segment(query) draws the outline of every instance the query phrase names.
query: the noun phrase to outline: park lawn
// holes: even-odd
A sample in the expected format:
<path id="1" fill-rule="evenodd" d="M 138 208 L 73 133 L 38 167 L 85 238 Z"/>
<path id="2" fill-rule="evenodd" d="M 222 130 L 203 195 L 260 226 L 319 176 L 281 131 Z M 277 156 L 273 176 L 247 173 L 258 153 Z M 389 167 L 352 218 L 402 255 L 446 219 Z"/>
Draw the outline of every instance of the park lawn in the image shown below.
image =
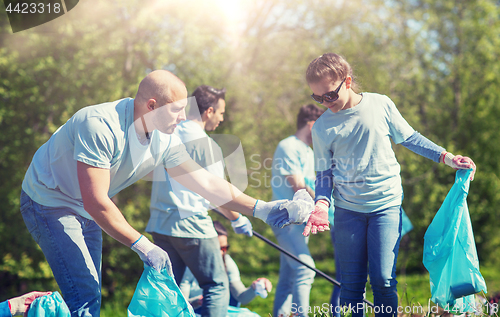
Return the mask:
<path id="1" fill-rule="evenodd" d="M 427 273 L 422 274 L 410 274 L 406 275 L 400 274 L 398 277 L 398 292 L 400 305 L 404 307 L 422 306 L 426 313 L 429 305 L 434 305 L 429 301 L 431 296 L 430 291 L 429 277 Z M 316 306 L 316 312 L 323 311 L 329 307 L 330 298 L 332 290 L 332 284 L 325 279 L 317 276 L 311 289 L 310 302 L 312 312 Z M 127 316 L 126 308 L 133 293 L 133 287 L 121 291 L 122 298 L 111 301 L 104 301 L 101 313 L 101 317 L 106 317 Z M 257 313 L 261 316 L 269 317 L 272 310 L 274 295 L 274 289 L 266 299 L 257 297 L 245 307 Z M 500 271 L 492 267 L 482 267 L 481 272 L 486 281 L 488 289 L 488 296 L 492 296 L 500 292 Z M 265 276 L 272 282 L 273 287 L 277 285 L 278 277 L 277 272 L 273 272 Z M 249 285 L 252 281 L 261 276 L 243 275 L 242 280 L 245 285 Z M 373 298 L 369 283 L 367 285 L 367 299 L 373 303 Z M 127 301 L 122 297 L 128 297 Z"/>

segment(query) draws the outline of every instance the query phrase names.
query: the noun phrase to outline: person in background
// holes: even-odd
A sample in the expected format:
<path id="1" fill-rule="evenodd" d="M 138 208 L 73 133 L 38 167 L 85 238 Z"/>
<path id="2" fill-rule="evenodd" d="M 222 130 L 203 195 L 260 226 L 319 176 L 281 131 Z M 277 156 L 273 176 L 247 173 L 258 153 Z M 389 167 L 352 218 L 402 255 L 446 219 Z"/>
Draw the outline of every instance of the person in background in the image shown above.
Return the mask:
<path id="1" fill-rule="evenodd" d="M 228 233 L 225 227 L 218 221 L 214 221 L 213 224 L 218 236 L 218 238 L 220 245 L 220 253 L 224 260 L 224 266 L 229 282 L 230 296 L 229 305 L 235 307 L 248 304 L 250 302 L 258 295 L 265 298 L 272 289 L 272 283 L 266 278 L 262 277 L 253 281 L 251 285 L 247 287 L 242 283 L 238 267 L 227 251 L 229 250 Z M 183 293 L 189 300 L 196 312 L 198 309 L 202 304 L 204 299 L 201 288 L 199 286 L 196 279 L 191 272 L 187 269 L 182 279 L 180 286 L 180 288 Z"/>
<path id="2" fill-rule="evenodd" d="M 229 301 L 229 291 L 227 277 L 224 267 L 223 259 L 219 252 L 219 243 L 215 229 L 208 211 L 210 207 L 210 202 L 198 194 L 185 188 L 178 190 L 174 180 L 170 179 L 166 171 L 162 170 L 165 175 L 165 181 L 153 181 L 150 210 L 151 214 L 146 231 L 152 234 L 155 243 L 169 254 L 176 282 L 180 284 L 187 266 L 200 284 L 203 291 L 204 300 L 201 311 L 201 316 L 222 316 L 227 310 L 227 305 Z M 204 85 L 196 88 L 192 95 L 197 103 L 191 105 L 186 121 L 181 122 L 177 127 L 174 133 L 184 144 L 188 153 L 195 162 L 217 177 L 224 178 L 224 169 L 222 151 L 216 142 L 208 136 L 207 131 L 214 131 L 224 119 L 225 107 L 225 89 L 218 89 Z M 231 220 L 235 232 L 252 236 L 252 226 L 248 218 L 219 206 L 218 210 Z"/>
<path id="3" fill-rule="evenodd" d="M 0 317 L 22 316 L 21 315 L 27 316 L 28 311 L 31 304 L 36 298 L 43 296 L 52 294 L 52 292 L 44 292 L 35 291 L 28 293 L 21 296 L 10 299 L 0 303 Z"/>
<path id="4" fill-rule="evenodd" d="M 297 190 L 306 189 L 314 198 L 314 183 L 315 179 L 314 164 L 314 154 L 311 148 L 312 141 L 311 130 L 316 121 L 325 111 L 312 103 L 301 107 L 297 116 L 297 125 L 295 134 L 290 136 L 279 142 L 273 157 L 271 186 L 273 193 L 273 200 L 280 199 L 292 199 Z M 284 254 L 280 254 L 280 263 L 279 279 L 274 300 L 273 316 L 288 316 L 292 311 L 307 313 L 309 304 L 310 289 L 315 277 L 315 272 Z M 308 238 L 302 235 L 305 225 L 281 228 L 272 228 L 280 246 L 314 268 L 314 263 L 308 248 Z"/>

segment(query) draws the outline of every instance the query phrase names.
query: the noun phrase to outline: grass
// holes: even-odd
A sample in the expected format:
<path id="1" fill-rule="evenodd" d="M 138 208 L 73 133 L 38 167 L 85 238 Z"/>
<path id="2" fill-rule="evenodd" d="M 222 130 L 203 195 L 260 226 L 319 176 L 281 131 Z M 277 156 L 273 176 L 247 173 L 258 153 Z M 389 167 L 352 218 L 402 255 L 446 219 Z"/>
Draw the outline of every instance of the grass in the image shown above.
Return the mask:
<path id="1" fill-rule="evenodd" d="M 423 315 L 428 317 L 428 305 L 434 305 L 429 301 L 431 296 L 430 291 L 430 287 L 428 274 L 408 274 L 408 275 L 398 275 L 398 292 L 400 305 L 404 307 L 422 306 L 426 313 Z M 330 298 L 333 287 L 333 285 L 325 279 L 320 277 L 316 277 L 310 295 L 310 304 L 312 312 L 316 306 L 316 311 L 324 311 L 325 307 L 329 307 Z M 132 288 L 128 290 L 122 290 L 123 297 L 113 301 L 104 301 L 101 313 L 102 317 L 127 316 L 127 306 L 133 292 Z M 269 317 L 272 310 L 274 295 L 274 289 L 266 299 L 257 296 L 252 302 L 245 306 L 249 309 L 264 317 Z M 495 268 L 482 267 L 481 272 L 486 281 L 489 293 L 486 295 L 493 296 L 500 291 L 500 271 Z M 242 280 L 245 285 L 250 285 L 252 281 L 261 276 L 246 275 L 242 276 Z M 275 271 L 265 276 L 272 282 L 273 287 L 277 285 L 278 275 Z M 367 287 L 367 299 L 373 302 L 373 296 L 368 282 Z M 417 316 L 423 314 L 404 314 L 407 316 Z M 324 316 L 320 314 L 310 314 L 310 316 Z M 441 309 L 439 314 L 443 313 Z"/>

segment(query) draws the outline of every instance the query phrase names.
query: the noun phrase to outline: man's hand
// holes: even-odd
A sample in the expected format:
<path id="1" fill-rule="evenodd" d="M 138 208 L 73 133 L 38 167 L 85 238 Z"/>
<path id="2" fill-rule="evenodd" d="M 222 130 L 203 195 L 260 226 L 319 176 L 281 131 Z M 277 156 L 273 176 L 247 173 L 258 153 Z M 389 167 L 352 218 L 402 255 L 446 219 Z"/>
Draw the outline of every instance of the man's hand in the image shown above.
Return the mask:
<path id="1" fill-rule="evenodd" d="M 310 217 L 307 223 L 303 233 L 304 236 L 309 236 L 310 233 L 315 234 L 319 231 L 321 232 L 326 230 L 330 230 L 329 225 L 328 217 L 328 213 L 329 205 L 327 201 L 323 200 L 318 200 L 316 203 L 315 208 Z"/>
<path id="2" fill-rule="evenodd" d="M 269 202 L 265 202 L 257 199 L 253 212 L 253 216 L 262 220 L 268 224 L 272 226 L 282 228 L 291 223 L 289 218 L 287 208 L 280 209 L 281 203 L 287 202 L 287 200 L 280 200 Z"/>
<path id="3" fill-rule="evenodd" d="M 253 231 L 252 225 L 248 218 L 240 214 L 238 218 L 236 220 L 232 220 L 231 223 L 232 226 L 234 231 L 238 234 L 244 234 L 250 237 L 253 235 Z"/>
<path id="4" fill-rule="evenodd" d="M 470 178 L 472 180 L 474 179 L 474 175 L 476 170 L 476 166 L 474 162 L 469 157 L 465 157 L 460 155 L 456 155 L 456 156 L 449 152 L 446 152 L 442 153 L 442 162 L 447 165 L 457 170 L 458 169 L 473 169 Z"/>
<path id="5" fill-rule="evenodd" d="M 167 269 L 167 273 L 171 276 L 173 276 L 172 266 L 168 255 L 165 251 L 149 241 L 143 234 L 131 247 L 132 250 L 139 254 L 140 257 L 143 262 L 148 265 L 160 272 L 165 268 Z"/>
<path id="6" fill-rule="evenodd" d="M 31 304 L 36 298 L 52 294 L 52 292 L 42 292 L 34 291 L 24 295 L 11 299 L 7 302 L 9 302 L 10 309 L 12 316 L 16 316 L 21 315 L 27 316 L 27 313 Z"/>
<path id="7" fill-rule="evenodd" d="M 266 278 L 259 278 L 253 282 L 251 286 L 255 291 L 255 293 L 263 298 L 266 298 L 268 294 L 272 289 L 272 285 L 270 281 Z"/>
<path id="8" fill-rule="evenodd" d="M 256 289 L 256 287 L 257 283 L 261 283 L 263 284 L 265 289 L 267 292 L 271 292 L 272 288 L 272 283 L 266 278 L 261 277 L 252 282 L 251 288 Z"/>

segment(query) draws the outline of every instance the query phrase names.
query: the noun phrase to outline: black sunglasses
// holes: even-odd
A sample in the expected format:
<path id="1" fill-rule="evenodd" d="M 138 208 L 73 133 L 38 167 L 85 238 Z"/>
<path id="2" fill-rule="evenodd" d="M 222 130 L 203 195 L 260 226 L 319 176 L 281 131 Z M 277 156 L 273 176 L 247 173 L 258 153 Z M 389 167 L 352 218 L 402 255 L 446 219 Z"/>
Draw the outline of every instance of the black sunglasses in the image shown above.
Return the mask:
<path id="1" fill-rule="evenodd" d="M 328 92 L 321 96 L 320 96 L 313 94 L 311 96 L 315 101 L 321 104 L 326 101 L 327 102 L 332 102 L 336 101 L 339 97 L 338 93 L 342 85 L 346 79 L 347 78 L 345 78 L 338 87 L 338 88 L 333 91 Z"/>

